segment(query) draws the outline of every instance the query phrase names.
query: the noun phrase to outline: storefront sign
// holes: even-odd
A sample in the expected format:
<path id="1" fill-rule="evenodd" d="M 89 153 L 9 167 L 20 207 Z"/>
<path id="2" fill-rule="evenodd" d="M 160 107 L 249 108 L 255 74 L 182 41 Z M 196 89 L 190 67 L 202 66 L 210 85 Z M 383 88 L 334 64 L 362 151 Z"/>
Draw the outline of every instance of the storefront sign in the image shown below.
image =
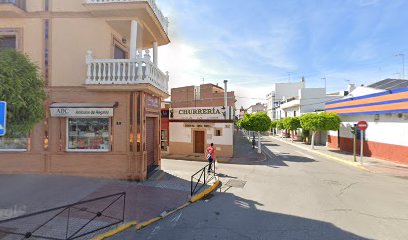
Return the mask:
<path id="1" fill-rule="evenodd" d="M 231 120 L 233 115 L 232 112 L 232 107 L 228 107 L 226 110 L 224 107 L 194 107 L 192 108 L 170 108 L 170 119 L 181 120 L 183 119 L 190 120 Z"/>
<path id="2" fill-rule="evenodd" d="M 109 117 L 113 116 L 113 108 L 65 108 L 61 107 L 59 108 L 50 108 L 51 117 Z"/>

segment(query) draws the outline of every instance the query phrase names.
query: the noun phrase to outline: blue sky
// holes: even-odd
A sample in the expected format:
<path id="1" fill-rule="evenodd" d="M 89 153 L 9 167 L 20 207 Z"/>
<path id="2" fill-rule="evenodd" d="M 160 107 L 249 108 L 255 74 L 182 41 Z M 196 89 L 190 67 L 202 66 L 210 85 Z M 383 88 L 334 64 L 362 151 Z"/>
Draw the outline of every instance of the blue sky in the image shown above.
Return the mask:
<path id="1" fill-rule="evenodd" d="M 299 81 L 301 76 L 305 77 L 307 87 L 324 87 L 324 76 L 327 80 L 328 92 L 346 90 L 348 81 L 357 85 L 375 82 L 385 78 L 399 78 L 402 73 L 401 57 L 395 57 L 399 53 L 408 54 L 408 1 L 400 0 L 301 0 L 277 0 L 157 0 L 158 5 L 170 20 L 170 38 L 172 43 L 159 49 L 160 56 L 159 63 L 161 69 L 170 72 L 171 80 L 170 87 L 201 84 L 203 81 L 222 84 L 223 79 L 228 79 L 230 84 L 229 90 L 234 90 L 238 98 L 238 105 L 247 105 L 261 101 L 269 91 L 268 87 L 272 83 L 278 82 Z"/>

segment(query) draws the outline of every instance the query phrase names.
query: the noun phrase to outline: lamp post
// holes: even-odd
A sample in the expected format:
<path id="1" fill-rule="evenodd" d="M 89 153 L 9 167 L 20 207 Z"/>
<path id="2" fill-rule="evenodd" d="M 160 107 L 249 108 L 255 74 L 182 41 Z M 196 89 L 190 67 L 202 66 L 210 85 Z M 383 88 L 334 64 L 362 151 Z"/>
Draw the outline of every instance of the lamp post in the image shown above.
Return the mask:
<path id="1" fill-rule="evenodd" d="M 405 73 L 405 54 L 401 53 L 394 55 L 397 57 L 401 57 L 402 61 L 402 79 L 404 79 L 405 75 L 404 77 Z"/>

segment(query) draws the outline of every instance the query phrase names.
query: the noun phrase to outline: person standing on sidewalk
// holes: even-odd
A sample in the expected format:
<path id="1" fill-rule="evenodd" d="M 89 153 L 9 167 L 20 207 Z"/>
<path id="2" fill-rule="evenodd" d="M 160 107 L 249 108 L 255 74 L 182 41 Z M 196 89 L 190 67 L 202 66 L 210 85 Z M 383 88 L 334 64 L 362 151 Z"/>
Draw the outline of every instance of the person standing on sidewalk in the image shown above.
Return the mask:
<path id="1" fill-rule="evenodd" d="M 209 147 L 207 149 L 207 159 L 209 163 L 208 172 L 211 172 L 212 170 L 212 164 L 215 158 L 215 149 L 213 145 L 213 143 L 211 143 Z"/>

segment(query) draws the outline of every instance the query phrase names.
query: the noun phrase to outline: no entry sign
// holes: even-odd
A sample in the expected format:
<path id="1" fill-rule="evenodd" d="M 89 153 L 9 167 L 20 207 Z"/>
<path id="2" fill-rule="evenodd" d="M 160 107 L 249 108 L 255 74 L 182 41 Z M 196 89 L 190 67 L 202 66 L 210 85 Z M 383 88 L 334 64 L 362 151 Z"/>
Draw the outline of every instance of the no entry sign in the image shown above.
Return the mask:
<path id="1" fill-rule="evenodd" d="M 369 124 L 365 121 L 359 121 L 357 124 L 357 128 L 362 131 L 365 131 L 367 129 L 368 125 Z"/>

